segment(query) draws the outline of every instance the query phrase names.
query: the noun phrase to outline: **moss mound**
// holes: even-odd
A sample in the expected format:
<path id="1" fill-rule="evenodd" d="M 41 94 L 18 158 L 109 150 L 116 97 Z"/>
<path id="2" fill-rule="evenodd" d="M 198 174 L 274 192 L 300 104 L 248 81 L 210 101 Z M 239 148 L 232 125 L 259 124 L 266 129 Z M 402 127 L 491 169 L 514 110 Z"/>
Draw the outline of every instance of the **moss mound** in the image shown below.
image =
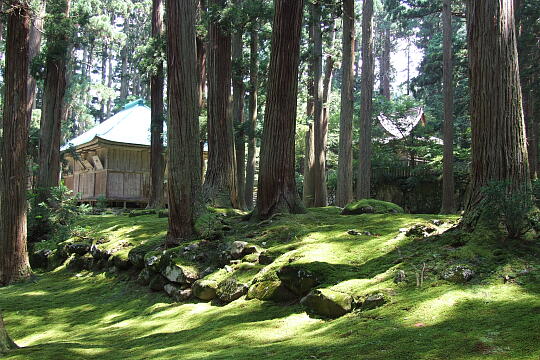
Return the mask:
<path id="1" fill-rule="evenodd" d="M 368 213 L 375 214 L 403 214 L 404 212 L 403 208 L 393 203 L 378 200 L 370 199 L 364 199 L 349 204 L 342 210 L 342 215 L 355 215 Z"/>

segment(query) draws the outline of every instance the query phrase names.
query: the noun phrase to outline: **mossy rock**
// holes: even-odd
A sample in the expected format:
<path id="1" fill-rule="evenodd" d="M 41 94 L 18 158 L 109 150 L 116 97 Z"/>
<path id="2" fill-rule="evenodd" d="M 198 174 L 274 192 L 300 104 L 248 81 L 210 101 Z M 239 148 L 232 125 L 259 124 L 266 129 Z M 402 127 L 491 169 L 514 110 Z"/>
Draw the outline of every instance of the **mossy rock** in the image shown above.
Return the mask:
<path id="1" fill-rule="evenodd" d="M 168 280 L 163 276 L 160 274 L 153 274 L 150 279 L 149 284 L 150 289 L 154 291 L 162 291 L 164 290 L 164 286 L 168 284 Z"/>
<path id="2" fill-rule="evenodd" d="M 257 299 L 267 301 L 283 302 L 293 300 L 298 297 L 293 293 L 280 281 L 261 281 L 254 284 L 249 288 L 247 296 L 248 299 Z"/>
<path id="3" fill-rule="evenodd" d="M 238 299 L 247 293 L 248 287 L 244 284 L 238 282 L 234 277 L 229 277 L 231 278 L 226 279 L 219 283 L 216 292 L 217 297 L 224 303 L 229 303 Z"/>
<path id="4" fill-rule="evenodd" d="M 377 293 L 362 297 L 356 300 L 356 304 L 355 307 L 363 311 L 370 310 L 380 307 L 384 305 L 388 302 L 388 297 L 381 293 Z"/>
<path id="5" fill-rule="evenodd" d="M 132 267 L 132 263 L 131 262 L 124 253 L 117 253 L 112 256 L 110 260 L 111 260 L 113 265 L 117 267 L 120 270 L 128 270 Z"/>
<path id="6" fill-rule="evenodd" d="M 315 276 L 311 271 L 302 268 L 302 266 L 286 265 L 277 271 L 277 276 L 287 288 L 289 290 L 298 296 L 303 296 L 307 294 L 310 290 L 318 284 L 318 281 Z"/>
<path id="7" fill-rule="evenodd" d="M 210 301 L 216 297 L 216 292 L 218 284 L 216 281 L 208 280 L 198 280 L 194 282 L 192 287 L 193 295 L 199 299 L 205 301 Z"/>
<path id="8" fill-rule="evenodd" d="M 161 273 L 170 281 L 175 283 L 188 284 L 195 282 L 199 277 L 199 272 L 189 267 L 184 266 L 180 266 L 176 264 L 171 263 L 166 266 Z"/>
<path id="9" fill-rule="evenodd" d="M 143 269 L 142 269 L 137 278 L 137 282 L 142 285 L 144 286 L 149 285 L 150 281 L 152 277 L 152 273 L 146 268 L 145 268 Z"/>
<path id="10" fill-rule="evenodd" d="M 353 298 L 348 294 L 328 289 L 316 289 L 311 292 L 301 300 L 301 304 L 308 308 L 308 311 L 321 316 L 331 318 L 338 318 L 352 311 L 353 307 Z"/>
<path id="11" fill-rule="evenodd" d="M 348 215 L 371 214 L 403 214 L 404 212 L 403 208 L 393 203 L 378 200 L 370 199 L 364 199 L 349 204 L 345 207 L 341 213 L 343 215 Z"/>
<path id="12" fill-rule="evenodd" d="M 90 270 L 92 267 L 94 259 L 91 255 L 87 253 L 87 254 L 81 256 L 74 254 L 67 260 L 66 265 L 68 269 L 73 271 Z"/>

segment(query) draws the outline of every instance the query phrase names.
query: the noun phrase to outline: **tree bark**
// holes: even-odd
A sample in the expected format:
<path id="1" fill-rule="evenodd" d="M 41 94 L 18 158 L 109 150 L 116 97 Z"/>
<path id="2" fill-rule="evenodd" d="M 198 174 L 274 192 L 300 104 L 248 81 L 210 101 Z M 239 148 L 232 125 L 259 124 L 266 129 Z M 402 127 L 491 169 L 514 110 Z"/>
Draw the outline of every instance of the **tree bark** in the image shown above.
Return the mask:
<path id="1" fill-rule="evenodd" d="M 343 0 L 343 26 L 342 49 L 342 77 L 341 100 L 340 127 L 338 167 L 338 175 L 336 199 L 336 205 L 342 207 L 353 201 L 353 163 L 352 144 L 353 122 L 354 100 L 353 92 L 354 84 L 354 79 L 353 66 L 355 62 L 355 23 L 354 0 Z"/>
<path id="2" fill-rule="evenodd" d="M 441 214 L 450 214 L 456 212 L 455 201 L 455 192 L 453 167 L 454 157 L 453 152 L 454 140 L 453 115 L 454 111 L 453 76 L 452 26 L 452 0 L 444 0 L 442 13 L 443 23 L 443 83 L 444 105 L 444 145 L 443 168 L 443 186 Z"/>
<path id="3" fill-rule="evenodd" d="M 360 130 L 360 141 L 359 168 L 357 186 L 357 195 L 358 199 L 371 198 L 371 152 L 372 148 L 371 139 L 372 118 L 373 106 L 372 102 L 374 82 L 374 77 L 373 30 L 373 0 L 363 0 L 362 27 L 362 63 L 361 86 L 361 107 Z"/>
<path id="4" fill-rule="evenodd" d="M 314 151 L 313 178 L 314 182 L 313 187 L 314 207 L 323 207 L 327 205 L 326 173 L 325 168 L 326 163 L 325 142 L 327 126 L 324 122 L 323 108 L 324 100 L 323 67 L 323 49 L 321 22 L 321 5 L 318 1 L 317 3 L 312 4 L 313 54 L 314 86 L 314 128 Z"/>
<path id="5" fill-rule="evenodd" d="M 313 123 L 310 123 L 306 132 L 305 139 L 304 171 L 303 194 L 303 202 L 305 207 L 309 208 L 314 207 L 314 165 L 315 161 L 314 150 L 315 141 L 314 136 Z"/>
<path id="6" fill-rule="evenodd" d="M 37 182 L 37 188 L 42 192 L 40 201 L 47 201 L 50 188 L 58 186 L 60 174 L 60 157 L 61 123 L 65 113 L 65 98 L 67 87 L 67 71 L 69 40 L 69 28 L 61 30 L 55 28 L 46 30 L 47 40 L 49 45 L 46 57 L 46 72 L 44 86 L 43 102 L 40 131 L 39 172 Z M 47 7 L 48 14 L 52 14 L 55 23 L 62 22 L 69 17 L 70 5 L 70 0 L 49 0 Z"/>
<path id="7" fill-rule="evenodd" d="M 27 185 L 27 169 L 26 165 L 29 121 L 28 114 L 32 106 L 28 92 L 29 65 L 28 60 L 29 40 L 31 19 L 30 10 L 26 1 L 11 1 L 12 10 L 7 16 L 6 65 L 4 76 L 4 97 L 3 120 L 2 159 L 0 170 L 0 285 L 7 285 L 25 278 L 29 277 L 31 273 L 27 250 L 27 201 L 26 197 Z"/>
<path id="8" fill-rule="evenodd" d="M 391 70 L 391 25 L 386 19 L 383 23 L 382 36 L 382 49 L 380 63 L 380 94 L 390 101 L 391 95 L 390 72 Z"/>
<path id="9" fill-rule="evenodd" d="M 197 0 L 186 0 L 184 1 L 167 1 L 168 81 L 169 120 L 168 137 L 168 175 L 169 225 L 167 241 L 174 244 L 190 238 L 195 233 L 194 224 L 200 205 L 201 176 L 199 146 L 198 93 L 197 59 L 196 48 L 196 33 L 195 29 Z"/>
<path id="10" fill-rule="evenodd" d="M 126 103 L 127 99 L 129 90 L 129 73 L 128 60 L 129 44 L 126 38 L 126 43 L 121 51 L 121 73 L 120 96 L 120 100 Z M 129 35 L 129 16 L 124 17 L 124 33 Z"/>
<path id="11" fill-rule="evenodd" d="M 16 344 L 12 341 L 8 334 L 3 321 L 2 314 L 0 311 L 0 354 L 6 353 L 10 350 L 17 348 Z"/>
<path id="12" fill-rule="evenodd" d="M 150 171 L 151 185 L 151 192 L 148 207 L 155 209 L 163 208 L 164 203 L 164 169 L 163 146 L 163 134 L 164 112 L 163 108 L 164 78 L 164 74 L 163 61 L 157 64 L 157 72 L 150 77 L 151 97 L 151 152 L 150 157 L 151 167 Z M 163 0 L 153 0 L 152 13 L 152 36 L 158 44 L 163 36 Z"/>
<path id="13" fill-rule="evenodd" d="M 524 108 L 527 130 L 526 128 L 527 133 L 528 155 L 531 179 L 538 179 L 538 129 L 537 116 L 535 113 L 535 97 L 536 95 L 533 89 L 529 89 L 526 93 L 523 94 L 524 102 Z M 526 97 L 527 101 L 524 101 Z"/>
<path id="14" fill-rule="evenodd" d="M 104 88 L 107 84 L 107 62 L 109 55 L 108 44 L 104 43 L 102 51 L 101 64 L 101 72 L 102 84 Z M 107 120 L 106 115 L 106 100 L 104 94 L 102 94 L 101 104 L 100 121 L 101 123 Z"/>
<path id="15" fill-rule="evenodd" d="M 46 8 L 46 0 L 42 0 L 40 6 L 39 12 L 38 12 L 33 20 L 33 23 L 31 27 L 30 34 L 29 52 L 28 56 L 29 60 L 28 60 L 30 65 L 34 58 L 39 54 L 42 40 L 42 36 L 45 12 Z M 32 109 L 35 108 L 35 103 L 37 83 L 35 78 L 30 74 L 28 82 L 28 92 L 29 100 L 32 104 L 32 108 L 29 113 L 29 121 L 31 121 L 32 115 Z"/>
<path id="16" fill-rule="evenodd" d="M 247 209 L 253 209 L 254 205 L 254 191 L 256 160 L 256 132 L 258 112 L 258 79 L 259 57 L 258 53 L 259 49 L 258 44 L 258 30 L 255 28 L 251 30 L 250 47 L 250 72 L 249 95 L 249 114 L 248 139 L 248 150 L 246 172 L 245 205 Z"/>
<path id="17" fill-rule="evenodd" d="M 231 207 L 238 208 L 239 204 L 235 164 L 234 138 L 233 125 L 230 110 L 232 64 L 231 63 L 231 37 L 219 22 L 215 20 L 210 22 L 209 33 L 208 72 L 208 157 L 208 167 L 203 188 L 205 200 L 208 204 L 218 207 Z M 212 0 L 213 4 L 221 7 L 225 6 L 223 0 Z"/>
<path id="18" fill-rule="evenodd" d="M 298 85 L 298 78 L 300 43 L 300 37 L 302 21 L 303 0 L 275 0 L 274 4 L 275 8 L 272 37 L 267 104 L 263 133 L 257 204 L 253 214 L 255 218 L 266 218 L 277 212 L 289 212 L 296 213 L 305 211 L 296 190 L 295 171 L 295 137 Z"/>
<path id="19" fill-rule="evenodd" d="M 471 193 L 466 205 L 466 215 L 472 214 L 480 208 L 483 197 L 482 188 L 492 181 L 510 181 L 509 194 L 530 184 L 525 128 L 524 122 L 514 19 L 513 1 L 485 2 L 469 1 L 467 14 L 470 74 L 472 145 L 472 166 Z"/>
<path id="20" fill-rule="evenodd" d="M 243 38 L 244 28 L 237 28 L 233 34 L 232 41 L 232 60 L 233 74 L 232 78 L 233 92 L 233 119 L 235 128 L 236 172 L 238 196 L 238 206 L 242 209 L 246 209 L 245 196 L 246 168 L 244 119 L 244 101 L 245 91 L 244 78 L 243 49 Z M 243 0 L 235 0 L 234 3 L 239 6 Z"/>

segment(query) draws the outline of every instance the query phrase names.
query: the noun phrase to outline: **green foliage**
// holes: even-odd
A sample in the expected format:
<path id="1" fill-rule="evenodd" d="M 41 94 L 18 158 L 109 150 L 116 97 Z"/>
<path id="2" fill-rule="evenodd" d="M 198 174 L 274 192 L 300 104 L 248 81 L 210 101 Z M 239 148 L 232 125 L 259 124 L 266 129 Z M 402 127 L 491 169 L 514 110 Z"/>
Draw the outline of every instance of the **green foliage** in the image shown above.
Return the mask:
<path id="1" fill-rule="evenodd" d="M 75 224 L 80 217 L 90 211 L 90 206 L 85 204 L 78 204 L 77 198 L 73 195 L 72 191 L 63 185 L 47 189 L 48 196 L 46 201 L 42 201 L 44 189 L 35 189 L 29 193 L 28 233 L 28 236 L 31 242 L 43 240 L 53 240 L 56 244 L 69 238 L 73 230 Z"/>
<path id="2" fill-rule="evenodd" d="M 513 187 L 511 183 L 507 181 L 493 181 L 481 190 L 484 198 L 480 207 L 484 213 L 483 215 L 492 220 L 497 219 L 502 222 L 507 232 L 510 239 L 518 239 L 531 229 L 531 224 L 528 216 L 531 212 L 534 205 L 534 201 L 532 189 L 528 186 Z"/>

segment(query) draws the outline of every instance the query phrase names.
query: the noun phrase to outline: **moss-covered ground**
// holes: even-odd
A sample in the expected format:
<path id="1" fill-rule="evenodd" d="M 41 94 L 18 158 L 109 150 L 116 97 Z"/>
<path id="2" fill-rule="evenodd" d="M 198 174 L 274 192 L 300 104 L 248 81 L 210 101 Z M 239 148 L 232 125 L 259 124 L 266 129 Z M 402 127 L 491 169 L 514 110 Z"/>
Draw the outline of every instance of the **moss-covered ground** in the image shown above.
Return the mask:
<path id="1" fill-rule="evenodd" d="M 228 219 L 231 228 L 220 241 L 247 240 L 265 249 L 277 259 L 268 266 L 239 264 L 235 266 L 235 275 L 243 282 L 255 277 L 274 276 L 276 268 L 286 263 L 301 266 L 318 274 L 323 288 L 331 288 L 355 294 L 383 291 L 391 300 L 384 306 L 370 311 L 355 311 L 332 321 L 308 315 L 299 303 L 278 304 L 243 298 L 225 306 L 202 302 L 175 303 L 162 293 L 153 293 L 124 274 L 70 272 L 62 267 L 48 273 L 38 273 L 31 281 L 0 289 L 0 305 L 10 334 L 22 348 L 6 355 L 7 359 L 360 359 L 540 359 L 540 244 L 535 240 L 508 243 L 490 233 L 441 235 L 425 239 L 405 235 L 401 229 L 420 223 L 427 224 L 434 220 L 442 220 L 439 231 L 449 228 L 458 218 L 429 215 L 405 215 L 401 214 L 341 216 L 336 208 L 311 210 L 305 215 L 285 215 L 260 224 L 242 222 L 239 217 Z M 127 252 L 133 247 L 163 240 L 167 221 L 154 215 L 131 217 L 109 215 L 84 218 L 87 233 L 111 249 Z M 456 284 L 441 280 L 439 275 L 444 268 L 457 263 L 465 263 L 475 269 L 476 276 L 467 284 Z M 397 284 L 392 280 L 400 269 L 406 274 L 406 281 Z M 423 280 L 422 286 L 417 286 L 417 278 Z"/>

